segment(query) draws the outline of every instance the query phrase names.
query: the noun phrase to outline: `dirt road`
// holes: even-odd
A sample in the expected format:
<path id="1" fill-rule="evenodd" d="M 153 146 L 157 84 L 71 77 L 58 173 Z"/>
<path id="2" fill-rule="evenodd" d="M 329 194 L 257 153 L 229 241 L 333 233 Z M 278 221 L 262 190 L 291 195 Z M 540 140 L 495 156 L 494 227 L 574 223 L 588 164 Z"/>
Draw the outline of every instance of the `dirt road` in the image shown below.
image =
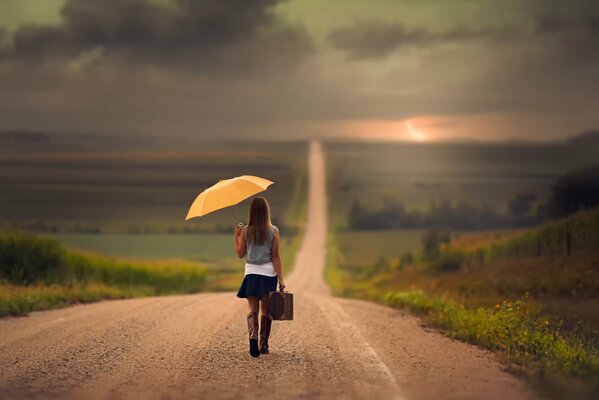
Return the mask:
<path id="1" fill-rule="evenodd" d="M 511 399 L 534 398 L 523 383 L 502 370 L 491 354 L 422 328 L 419 320 L 400 311 L 366 302 L 331 297 L 323 278 L 326 231 L 326 200 L 322 149 L 318 142 L 312 142 L 309 155 L 310 178 L 308 218 L 305 239 L 296 260 L 294 271 L 287 279 L 288 289 L 295 293 L 296 318 L 293 322 L 274 321 L 271 339 L 271 354 L 254 359 L 247 354 L 246 304 L 232 293 L 224 293 L 100 302 L 54 311 L 34 313 L 25 318 L 13 318 L 0 321 L 0 398 L 23 398 L 282 398 Z"/>

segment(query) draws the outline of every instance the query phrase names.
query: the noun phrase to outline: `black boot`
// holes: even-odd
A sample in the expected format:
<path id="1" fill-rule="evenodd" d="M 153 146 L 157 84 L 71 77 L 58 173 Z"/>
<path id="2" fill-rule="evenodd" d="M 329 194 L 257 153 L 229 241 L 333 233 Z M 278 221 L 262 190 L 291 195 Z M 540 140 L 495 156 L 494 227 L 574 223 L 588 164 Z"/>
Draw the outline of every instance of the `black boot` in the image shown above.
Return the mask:
<path id="1" fill-rule="evenodd" d="M 258 344 L 258 328 L 259 330 L 258 321 L 258 312 L 250 312 L 247 316 L 248 327 L 249 339 L 249 350 L 250 354 L 254 357 L 260 357 L 260 352 Z"/>

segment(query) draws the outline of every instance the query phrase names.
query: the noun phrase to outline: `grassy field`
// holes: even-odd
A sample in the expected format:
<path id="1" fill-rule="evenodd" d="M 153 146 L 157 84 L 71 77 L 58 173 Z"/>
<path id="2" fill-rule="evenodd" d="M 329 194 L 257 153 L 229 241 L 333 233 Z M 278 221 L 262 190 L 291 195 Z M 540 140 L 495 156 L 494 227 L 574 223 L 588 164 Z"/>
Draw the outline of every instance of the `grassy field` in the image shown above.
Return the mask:
<path id="1" fill-rule="evenodd" d="M 366 267 L 372 264 L 373 260 L 384 259 L 390 262 L 398 262 L 401 256 L 405 253 L 411 251 L 418 251 L 420 248 L 420 243 L 423 230 L 387 230 L 385 231 L 342 231 L 337 234 L 337 241 L 339 249 L 339 261 L 351 268 L 357 268 Z"/>
<path id="2" fill-rule="evenodd" d="M 393 233 L 385 232 L 387 239 L 376 240 L 378 232 L 370 232 L 348 247 L 348 234 L 331 231 L 326 276 L 335 294 L 372 300 L 393 306 L 405 308 L 423 317 L 430 325 L 441 329 L 451 336 L 496 351 L 512 371 L 525 376 L 541 389 L 557 398 L 595 398 L 599 390 L 599 256 L 599 210 L 580 214 L 531 230 L 461 235 L 449 245 L 442 248 L 437 260 L 428 260 L 421 254 L 416 254 L 411 264 L 402 263 L 392 257 L 380 258 L 379 254 L 391 255 L 389 248 Z M 369 263 L 348 256 L 348 251 L 356 252 L 357 242 L 368 246 L 368 253 L 374 256 Z M 437 264 L 456 260 L 446 254 L 460 254 L 459 265 L 440 269 Z M 570 231 L 570 253 L 566 252 L 564 233 L 567 226 Z"/>

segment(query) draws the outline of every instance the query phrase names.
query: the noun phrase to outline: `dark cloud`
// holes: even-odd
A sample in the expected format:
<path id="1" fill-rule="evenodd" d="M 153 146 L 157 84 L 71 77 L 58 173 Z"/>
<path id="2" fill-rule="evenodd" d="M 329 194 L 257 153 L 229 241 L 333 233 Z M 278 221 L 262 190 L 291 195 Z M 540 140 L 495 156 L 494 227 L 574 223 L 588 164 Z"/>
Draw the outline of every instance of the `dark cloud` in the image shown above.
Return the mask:
<path id="1" fill-rule="evenodd" d="M 271 57 L 271 61 L 297 62 L 303 54 L 311 50 L 311 42 L 305 31 L 295 26 L 284 26 L 273 17 L 271 9 L 280 0 L 174 0 L 162 3 L 145 0 L 68 0 L 61 12 L 63 20 L 59 26 L 24 26 L 13 35 L 13 46 L 0 51 L 0 60 L 12 60 L 16 59 L 34 62 L 73 59 L 94 51 L 100 51 L 103 59 L 133 63 L 155 64 L 187 68 L 244 69 L 263 62 L 264 57 Z"/>
<path id="2" fill-rule="evenodd" d="M 599 6 L 595 9 L 589 9 L 585 15 L 567 16 L 552 14 L 543 15 L 538 18 L 535 25 L 534 34 L 543 41 L 548 51 L 558 52 L 563 59 L 575 62 L 593 61 L 599 59 Z"/>
<path id="3" fill-rule="evenodd" d="M 581 55 L 599 55 L 599 0 L 585 0 L 560 3 L 530 0 L 522 2 L 523 10 L 513 10 L 520 13 L 529 24 L 480 27 L 457 26 L 452 29 L 438 31 L 425 27 L 407 27 L 401 23 L 382 23 L 378 21 L 360 21 L 331 32 L 328 36 L 328 43 L 345 53 L 348 57 L 356 59 L 385 57 L 400 49 L 409 47 L 423 48 L 446 43 L 466 43 L 478 41 L 487 45 L 528 43 L 530 48 L 543 47 L 541 51 L 551 47 L 571 53 L 579 51 Z M 489 7 L 487 12 L 493 12 L 493 8 Z"/>
<path id="4" fill-rule="evenodd" d="M 369 58 L 384 57 L 401 48 L 409 46 L 421 47 L 450 42 L 464 42 L 494 38 L 505 38 L 513 35 L 512 29 L 507 27 L 502 29 L 492 28 L 475 29 L 460 27 L 446 31 L 436 32 L 423 28 L 407 28 L 401 24 L 382 24 L 374 22 L 362 22 L 333 31 L 328 36 L 328 42 L 337 48 L 343 51 L 351 58 Z"/>
<path id="5" fill-rule="evenodd" d="M 599 90 L 597 12 L 589 7 L 578 9 L 566 1 L 550 9 L 546 0 L 481 1 L 473 9 L 456 8 L 440 25 L 438 16 L 426 13 L 408 21 L 422 25 L 404 25 L 408 15 L 387 24 L 376 23 L 377 12 L 363 16 L 371 19 L 351 24 L 351 19 L 335 21 L 331 26 L 347 25 L 328 34 L 328 44 L 314 43 L 302 26 L 283 22 L 299 20 L 294 15 L 272 10 L 280 0 L 67 0 L 59 26 L 23 26 L 6 36 L 8 45 L 0 48 L 0 115 L 0 129 L 91 131 L 129 131 L 209 137 L 283 135 L 293 131 L 300 137 L 310 124 L 325 131 L 330 121 L 395 120 L 421 115 L 480 115 L 490 113 L 521 113 L 542 117 L 559 115 L 597 121 L 595 107 Z M 348 56 L 341 59 L 331 47 L 341 50 Z M 308 24 L 315 36 L 323 32 Z M 314 16 L 322 10 L 315 4 Z"/>
<path id="6" fill-rule="evenodd" d="M 539 35 L 552 34 L 561 34 L 571 32 L 583 33 L 599 38 L 599 2 L 592 0 L 588 1 L 572 2 L 567 10 L 571 11 L 564 13 L 563 9 L 561 13 L 556 10 L 547 10 L 539 9 L 539 14 L 536 19 L 535 28 L 535 33 Z"/>

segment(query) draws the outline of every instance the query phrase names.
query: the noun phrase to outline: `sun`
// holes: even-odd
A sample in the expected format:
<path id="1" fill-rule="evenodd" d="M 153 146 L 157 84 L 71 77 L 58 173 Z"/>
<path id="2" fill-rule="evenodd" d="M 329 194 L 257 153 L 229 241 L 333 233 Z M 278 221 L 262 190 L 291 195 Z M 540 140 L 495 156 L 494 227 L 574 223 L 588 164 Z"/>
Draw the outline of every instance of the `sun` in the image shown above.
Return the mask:
<path id="1" fill-rule="evenodd" d="M 409 120 L 404 120 L 404 124 L 406 128 L 407 131 L 412 138 L 417 141 L 420 142 L 424 141 L 426 139 L 424 135 L 420 132 L 416 131 Z"/>

